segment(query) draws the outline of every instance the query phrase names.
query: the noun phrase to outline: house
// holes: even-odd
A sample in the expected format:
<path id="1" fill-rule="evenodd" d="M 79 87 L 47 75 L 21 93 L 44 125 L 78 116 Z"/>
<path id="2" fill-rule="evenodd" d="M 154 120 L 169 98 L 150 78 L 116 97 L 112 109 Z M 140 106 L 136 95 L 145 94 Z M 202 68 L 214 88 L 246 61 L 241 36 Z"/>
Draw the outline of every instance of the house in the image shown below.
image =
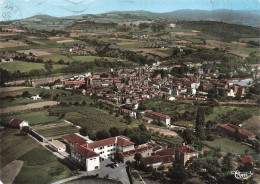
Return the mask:
<path id="1" fill-rule="evenodd" d="M 152 118 L 153 120 L 162 121 L 167 125 L 165 126 L 170 126 L 171 124 L 171 117 L 160 113 L 154 112 L 150 110 L 146 110 L 145 113 L 146 117 Z"/>
<path id="2" fill-rule="evenodd" d="M 154 120 L 153 119 L 146 117 L 142 117 L 142 120 L 148 123 L 150 123 Z"/>
<path id="3" fill-rule="evenodd" d="M 125 109 L 121 109 L 121 112 L 124 114 L 126 114 L 130 116 L 131 117 L 136 119 L 136 112 Z"/>
<path id="4" fill-rule="evenodd" d="M 153 151 L 152 148 L 154 147 L 150 146 L 146 146 L 144 147 L 143 147 L 132 150 L 121 153 L 120 156 L 122 162 L 126 162 L 128 161 L 132 162 L 134 159 L 135 154 L 140 153 L 142 156 L 143 157 L 151 156 Z"/>
<path id="5" fill-rule="evenodd" d="M 60 152 L 65 152 L 66 150 L 66 145 L 61 142 L 57 140 L 51 140 L 53 141 L 49 142 L 50 147 L 52 147 L 55 151 Z"/>
<path id="6" fill-rule="evenodd" d="M 38 95 L 40 94 L 36 94 L 32 96 L 31 95 L 31 99 L 36 100 L 40 100 L 42 98 Z"/>
<path id="7" fill-rule="evenodd" d="M 107 159 L 114 158 L 116 152 L 120 152 L 119 153 L 133 150 L 135 149 L 134 147 L 134 143 L 130 141 L 131 140 L 127 137 L 123 136 L 115 136 L 117 137 L 113 137 L 106 139 L 89 143 L 86 144 L 86 147 L 97 153 L 101 158 L 101 160 Z"/>
<path id="8" fill-rule="evenodd" d="M 232 124 L 217 124 L 217 130 L 218 134 L 222 135 L 223 136 L 228 137 L 235 140 L 248 142 L 248 140 L 250 140 L 254 139 L 255 135 L 255 134 L 249 131 Z"/>
<path id="9" fill-rule="evenodd" d="M 13 118 L 9 123 L 10 125 L 16 128 L 17 128 L 21 129 L 22 127 L 29 126 L 29 122 L 25 120 L 21 120 Z"/>
<path id="10" fill-rule="evenodd" d="M 194 157 L 198 157 L 198 152 L 194 149 L 186 145 L 184 146 L 179 146 L 175 148 L 175 160 L 177 163 L 181 163 L 181 164 L 185 165 L 188 160 Z"/>
<path id="11" fill-rule="evenodd" d="M 72 148 L 71 151 L 71 157 L 73 161 L 84 167 L 86 171 L 91 171 L 99 169 L 100 165 L 99 155 L 93 151 L 89 148 L 86 147 L 82 145 L 81 146 L 77 146 Z"/>
<path id="12" fill-rule="evenodd" d="M 255 163 L 254 162 L 253 158 L 250 156 L 240 156 L 238 157 L 240 162 L 244 164 L 250 163 L 251 164 Z"/>
<path id="13" fill-rule="evenodd" d="M 71 148 L 82 145 L 86 144 L 86 142 L 87 140 L 82 136 L 78 134 L 69 134 L 67 135 L 66 135 L 62 137 L 62 141 L 68 144 L 70 148 Z"/>
<path id="14" fill-rule="evenodd" d="M 167 156 L 163 156 L 155 155 L 156 156 L 152 156 L 143 158 L 144 162 L 147 167 L 151 166 L 156 169 L 161 165 L 163 164 L 164 165 L 167 167 L 168 167 L 173 164 L 171 163 L 174 161 L 172 156 L 166 155 Z"/>

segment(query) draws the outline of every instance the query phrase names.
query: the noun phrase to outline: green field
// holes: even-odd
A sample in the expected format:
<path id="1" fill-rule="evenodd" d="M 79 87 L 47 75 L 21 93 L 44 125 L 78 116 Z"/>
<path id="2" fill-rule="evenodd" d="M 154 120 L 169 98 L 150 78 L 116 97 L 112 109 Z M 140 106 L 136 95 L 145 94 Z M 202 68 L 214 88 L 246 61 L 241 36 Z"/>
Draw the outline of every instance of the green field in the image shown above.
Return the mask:
<path id="1" fill-rule="evenodd" d="M 56 116 L 49 116 L 49 114 L 47 110 L 37 110 L 39 111 L 34 111 L 26 112 L 18 114 L 6 116 L 2 116 L 1 119 L 1 123 L 6 124 L 12 120 L 12 118 L 15 118 L 29 121 L 30 126 L 32 126 L 42 124 L 49 124 L 47 123 L 62 121 Z"/>
<path id="2" fill-rule="evenodd" d="M 106 57 L 92 56 L 72 56 L 73 59 L 77 61 L 84 62 L 92 62 L 96 59 L 102 59 L 102 60 L 111 62 L 115 61 L 115 58 L 110 57 Z"/>
<path id="3" fill-rule="evenodd" d="M 20 172 L 15 179 L 14 183 L 48 183 L 52 182 L 68 177 L 72 175 L 71 170 L 70 170 L 65 166 L 59 162 L 58 162 L 56 157 L 53 154 L 41 147 L 38 147 L 31 150 L 19 158 L 19 160 L 23 160 L 25 162 Z"/>
<path id="4" fill-rule="evenodd" d="M 64 95 L 62 94 L 67 95 L 71 93 L 68 91 L 56 89 L 51 89 L 35 88 L 24 88 L 24 89 L 8 92 L 4 92 L 0 94 L 0 97 L 12 96 L 23 95 L 21 94 L 25 91 L 29 91 L 28 92 L 33 95 L 34 94 L 46 94 L 55 95 L 59 94 L 60 95 Z"/>
<path id="5" fill-rule="evenodd" d="M 71 126 L 61 126 L 63 127 L 58 127 L 50 128 L 36 131 L 39 133 L 39 134 L 45 137 L 49 137 L 63 135 L 73 133 L 77 133 L 79 129 L 79 128 Z"/>
<path id="6" fill-rule="evenodd" d="M 85 115 L 75 112 L 68 112 L 70 113 L 66 113 L 64 119 L 65 119 L 73 123 L 81 126 L 87 129 L 88 130 L 92 130 L 94 133 L 100 130 L 108 130 L 112 127 L 116 127 L 121 130 L 123 130 L 128 127 L 127 126 L 125 123 L 121 122 L 121 118 L 112 116 L 107 113 L 106 114 L 94 115 Z"/>
<path id="7" fill-rule="evenodd" d="M 59 60 L 63 60 L 65 62 L 70 62 L 75 61 L 71 58 L 69 58 L 69 57 L 58 52 L 56 53 L 54 53 L 48 56 L 45 56 L 39 57 L 45 61 L 52 60 L 52 61 L 57 63 Z"/>
<path id="8" fill-rule="evenodd" d="M 254 150 L 248 146 L 243 144 L 241 144 L 237 142 L 230 139 L 217 136 L 216 136 L 214 141 L 203 141 L 201 142 L 210 147 L 217 148 L 221 148 L 219 149 L 223 152 L 228 152 L 234 154 L 245 154 L 245 150 L 248 150 L 248 153 L 255 153 L 255 150 Z"/>
<path id="9" fill-rule="evenodd" d="M 41 69 L 45 70 L 44 65 L 43 63 L 35 63 L 19 61 L 15 61 L 13 62 L 5 63 L 1 63 L 1 68 L 3 68 L 5 70 L 12 72 L 19 70 L 22 72 L 28 72 L 32 70 L 39 69 L 37 70 Z M 54 64 L 53 67 L 54 70 L 59 69 L 66 67 L 66 65 L 62 65 Z"/>
<path id="10" fill-rule="evenodd" d="M 144 42 L 140 43 L 126 45 L 118 45 L 118 48 L 123 50 L 134 49 L 143 48 L 147 46 L 148 45 Z"/>
<path id="11" fill-rule="evenodd" d="M 1 100 L 0 108 L 10 107 L 12 106 L 25 105 L 35 103 L 46 101 L 46 100 L 43 99 L 39 100 L 33 100 L 29 98 L 16 98 L 12 100 L 8 99 Z"/>

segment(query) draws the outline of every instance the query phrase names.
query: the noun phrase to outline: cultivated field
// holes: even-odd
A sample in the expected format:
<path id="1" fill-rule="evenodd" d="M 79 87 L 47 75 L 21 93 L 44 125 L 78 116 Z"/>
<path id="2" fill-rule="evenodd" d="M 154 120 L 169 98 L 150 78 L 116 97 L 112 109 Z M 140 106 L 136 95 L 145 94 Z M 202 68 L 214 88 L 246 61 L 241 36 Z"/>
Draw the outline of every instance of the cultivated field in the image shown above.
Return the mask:
<path id="1" fill-rule="evenodd" d="M 17 176 L 21 169 L 23 165 L 23 161 L 17 160 L 15 160 L 13 161 L 1 169 L 0 176 L 1 181 L 4 183 L 13 183 L 15 179 L 16 175 Z"/>
<path id="2" fill-rule="evenodd" d="M 9 107 L 17 106 L 30 104 L 42 102 L 47 100 L 42 99 L 38 100 L 34 100 L 29 98 L 24 98 L 20 97 L 22 98 L 6 99 L 1 100 L 0 108 L 4 108 Z"/>
<path id="3" fill-rule="evenodd" d="M 28 50 L 20 50 L 16 52 L 23 53 L 29 55 L 29 53 L 31 53 L 36 56 L 38 57 L 39 56 L 51 55 L 52 54 L 44 50 L 35 49 L 32 49 Z"/>
<path id="4" fill-rule="evenodd" d="M 159 134 L 170 136 L 178 136 L 178 134 L 177 133 L 166 128 L 163 128 L 151 126 L 147 126 L 147 129 L 153 132 L 159 132 Z"/>
<path id="5" fill-rule="evenodd" d="M 60 137 L 67 134 L 76 133 L 79 131 L 79 128 L 71 126 L 68 126 L 64 125 L 66 126 L 61 126 L 49 128 L 38 130 L 37 131 L 38 133 L 47 139 L 52 139 L 54 137 Z"/>
<path id="6" fill-rule="evenodd" d="M 72 56 L 73 59 L 77 61 L 84 62 L 93 62 L 95 59 L 99 59 L 103 61 L 103 60 L 106 61 L 106 60 L 110 62 L 115 61 L 115 58 L 110 57 L 106 57 L 92 56 Z"/>
<path id="7" fill-rule="evenodd" d="M 44 102 L 41 102 L 35 103 L 24 105 L 15 106 L 3 108 L 0 109 L 0 114 L 17 113 L 17 112 L 29 110 L 34 109 L 42 108 L 46 106 L 53 106 L 58 105 L 58 102 L 52 101 L 48 101 Z"/>
<path id="8" fill-rule="evenodd" d="M 10 41 L 5 42 L 7 41 L 0 41 L 0 49 L 5 48 L 19 47 L 23 47 L 28 46 L 28 45 L 21 42 L 20 42 L 13 40 L 8 40 Z"/>
<path id="9" fill-rule="evenodd" d="M 75 42 L 77 41 L 73 39 L 67 39 L 69 40 L 64 40 L 56 41 L 57 44 L 62 44 L 65 43 L 63 44 Z"/>

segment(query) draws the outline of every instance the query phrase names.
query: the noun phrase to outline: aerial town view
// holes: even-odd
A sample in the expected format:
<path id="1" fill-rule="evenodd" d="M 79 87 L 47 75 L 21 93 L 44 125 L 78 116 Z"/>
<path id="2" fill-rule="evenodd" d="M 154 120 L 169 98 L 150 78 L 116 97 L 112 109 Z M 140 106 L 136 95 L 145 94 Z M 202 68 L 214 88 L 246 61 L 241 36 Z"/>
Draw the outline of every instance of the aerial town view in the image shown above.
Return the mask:
<path id="1" fill-rule="evenodd" d="M 260 33 L 260 0 L 0 0 L 0 120 L 0 184 L 168 184 L 260 184 Z"/>

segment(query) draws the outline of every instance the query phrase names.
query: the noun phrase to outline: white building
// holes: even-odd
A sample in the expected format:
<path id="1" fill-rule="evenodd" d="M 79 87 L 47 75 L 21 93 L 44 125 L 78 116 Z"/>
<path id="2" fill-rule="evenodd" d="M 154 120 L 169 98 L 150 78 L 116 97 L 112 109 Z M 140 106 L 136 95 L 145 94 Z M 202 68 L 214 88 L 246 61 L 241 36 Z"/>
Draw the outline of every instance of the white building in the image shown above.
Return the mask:
<path id="1" fill-rule="evenodd" d="M 118 137 L 114 137 L 98 141 L 93 142 L 91 143 L 87 143 L 86 147 L 89 148 L 96 153 L 101 157 L 101 160 L 113 158 L 116 152 L 122 152 L 129 151 L 135 149 L 134 147 L 134 143 L 130 141 L 130 139 L 126 137 L 122 136 L 116 136 Z"/>
<path id="2" fill-rule="evenodd" d="M 37 100 L 41 99 L 42 98 L 38 95 L 40 94 L 36 94 L 30 97 L 32 98 L 30 99 Z"/>
<path id="3" fill-rule="evenodd" d="M 153 119 L 156 120 L 165 122 L 166 126 L 170 126 L 171 124 L 171 118 L 170 116 L 155 112 L 154 112 L 150 110 L 146 110 L 145 112 L 145 116 Z"/>
<path id="4" fill-rule="evenodd" d="M 22 127 L 29 126 L 29 122 L 25 120 L 21 120 L 13 118 L 9 123 L 11 125 L 17 128 L 20 128 L 21 130 Z"/>
<path id="5" fill-rule="evenodd" d="M 99 155 L 90 149 L 82 145 L 80 146 L 78 146 L 71 149 L 71 156 L 74 162 L 75 162 L 85 167 L 86 171 L 91 171 L 99 169 L 100 165 Z"/>
<path id="6" fill-rule="evenodd" d="M 60 152 L 65 152 L 66 150 L 66 145 L 61 142 L 57 140 L 51 140 L 53 141 L 49 142 L 49 144 L 55 151 Z"/>

